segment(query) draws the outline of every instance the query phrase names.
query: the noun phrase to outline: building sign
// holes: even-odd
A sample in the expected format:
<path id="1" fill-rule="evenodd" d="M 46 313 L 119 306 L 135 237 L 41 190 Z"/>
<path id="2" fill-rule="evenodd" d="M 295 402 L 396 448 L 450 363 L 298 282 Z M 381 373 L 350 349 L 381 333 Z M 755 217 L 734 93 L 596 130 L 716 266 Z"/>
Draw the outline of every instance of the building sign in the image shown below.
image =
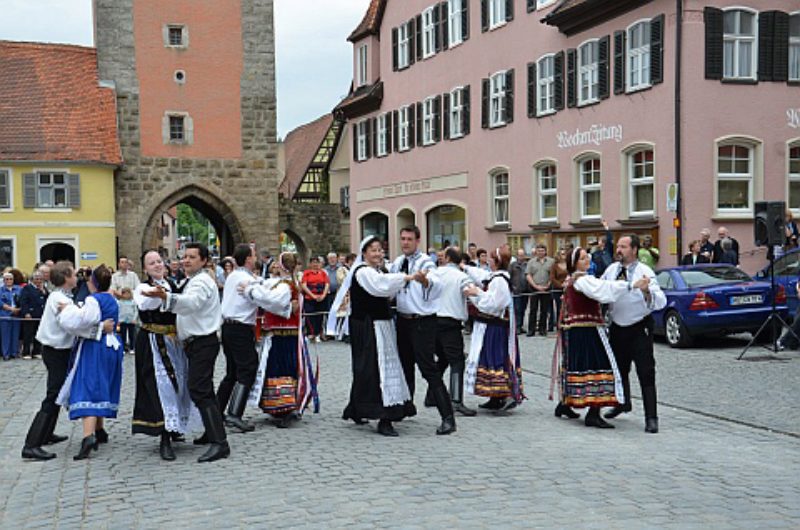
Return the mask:
<path id="1" fill-rule="evenodd" d="M 397 197 L 463 188 L 468 187 L 468 176 L 465 172 L 460 174 L 441 176 L 411 181 L 402 182 L 360 190 L 356 194 L 356 198 L 357 202 L 362 202 L 386 199 Z"/>
<path id="2" fill-rule="evenodd" d="M 593 124 L 589 129 L 583 130 L 577 129 L 573 132 L 565 131 L 561 131 L 557 135 L 558 148 L 564 149 L 589 145 L 599 146 L 602 143 L 610 141 L 621 142 L 623 138 L 623 128 L 621 124 L 611 125 Z"/>
<path id="3" fill-rule="evenodd" d="M 796 129 L 800 129 L 800 108 L 796 108 L 792 109 L 788 109 L 786 112 L 787 118 L 787 126 Z"/>
<path id="4" fill-rule="evenodd" d="M 84 261 L 89 261 L 96 260 L 97 258 L 97 253 L 95 252 L 82 252 L 80 255 L 80 259 Z"/>
<path id="5" fill-rule="evenodd" d="M 667 200 L 667 211 L 672 212 L 677 212 L 678 200 L 678 183 L 669 183 L 667 186 L 667 190 L 666 194 Z"/>

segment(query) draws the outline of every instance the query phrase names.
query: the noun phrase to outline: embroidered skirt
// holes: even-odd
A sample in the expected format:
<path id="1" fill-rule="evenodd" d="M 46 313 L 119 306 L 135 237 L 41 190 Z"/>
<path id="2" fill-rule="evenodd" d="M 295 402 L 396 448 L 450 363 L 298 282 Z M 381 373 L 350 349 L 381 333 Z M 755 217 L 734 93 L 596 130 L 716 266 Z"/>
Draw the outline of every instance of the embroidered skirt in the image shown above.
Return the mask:
<path id="1" fill-rule="evenodd" d="M 514 397 L 518 399 L 522 394 L 522 374 L 518 354 L 515 360 L 514 366 L 512 366 L 509 358 L 509 327 L 505 324 L 480 324 L 485 326 L 480 354 L 478 361 L 474 386 L 474 395 L 495 398 L 505 398 Z M 516 372 L 516 380 L 518 384 L 517 398 L 514 390 L 514 379 L 511 374 Z"/>
<path id="2" fill-rule="evenodd" d="M 577 408 L 614 406 L 618 404 L 616 388 L 617 377 L 604 341 L 600 335 L 603 331 L 593 327 L 574 327 L 562 331 L 563 345 L 561 372 L 562 401 L 565 405 Z"/>

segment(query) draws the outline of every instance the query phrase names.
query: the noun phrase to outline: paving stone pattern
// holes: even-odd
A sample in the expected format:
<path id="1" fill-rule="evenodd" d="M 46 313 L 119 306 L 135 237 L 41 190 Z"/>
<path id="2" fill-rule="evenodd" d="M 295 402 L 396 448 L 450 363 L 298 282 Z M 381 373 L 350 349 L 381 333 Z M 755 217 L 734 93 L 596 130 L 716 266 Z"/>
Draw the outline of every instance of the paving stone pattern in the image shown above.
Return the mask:
<path id="1" fill-rule="evenodd" d="M 580 421 L 553 418 L 553 403 L 546 400 L 552 339 L 522 338 L 527 403 L 506 417 L 482 413 L 476 418 L 458 418 L 458 432 L 448 437 L 435 436 L 438 417 L 430 408 L 396 426 L 401 437 L 389 440 L 374 433 L 375 424 L 360 427 L 339 419 L 350 385 L 349 348 L 339 343 L 312 345 L 321 362 L 322 411 L 283 431 L 275 428 L 255 409 L 247 414 L 258 426 L 254 433 L 230 435 L 232 458 L 203 466 L 194 462 L 204 449 L 188 444 L 177 445 L 178 461 L 166 464 L 158 459 L 156 439 L 129 435 L 133 394 L 133 356 L 126 356 L 121 417 L 108 423 L 111 441 L 87 461 L 73 462 L 81 437 L 80 423 L 61 418 L 57 432 L 71 435 L 69 442 L 53 447 L 59 458 L 48 462 L 23 462 L 19 455 L 26 429 L 44 393 L 45 371 L 40 361 L 16 361 L 0 364 L 0 486 L 0 528 L 151 528 L 177 524 L 181 527 L 327 527 L 478 528 L 498 527 L 543 528 L 791 528 L 800 520 L 800 415 L 793 403 L 800 374 L 800 355 L 782 352 L 780 361 L 734 361 L 743 342 L 732 340 L 683 351 L 657 346 L 661 434 L 645 435 L 639 400 L 633 413 L 615 420 L 616 430 L 587 429 Z M 417 399 L 421 401 L 424 382 L 418 382 Z M 220 357 L 217 379 L 225 363 Z"/>

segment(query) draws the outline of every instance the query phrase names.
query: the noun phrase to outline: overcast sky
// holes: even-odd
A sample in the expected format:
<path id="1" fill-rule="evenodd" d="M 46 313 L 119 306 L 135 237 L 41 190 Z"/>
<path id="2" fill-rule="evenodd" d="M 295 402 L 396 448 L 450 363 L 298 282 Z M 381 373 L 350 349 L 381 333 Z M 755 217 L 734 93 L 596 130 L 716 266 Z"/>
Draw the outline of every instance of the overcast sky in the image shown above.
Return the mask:
<path id="1" fill-rule="evenodd" d="M 357 25 L 365 13 L 370 0 L 275 0 L 276 49 L 277 53 L 278 131 L 282 138 L 291 130 L 330 111 L 347 92 L 352 78 L 352 47 L 345 39 Z M 93 42 L 91 0 L 0 0 L 0 39 L 67 43 L 91 46 Z"/>

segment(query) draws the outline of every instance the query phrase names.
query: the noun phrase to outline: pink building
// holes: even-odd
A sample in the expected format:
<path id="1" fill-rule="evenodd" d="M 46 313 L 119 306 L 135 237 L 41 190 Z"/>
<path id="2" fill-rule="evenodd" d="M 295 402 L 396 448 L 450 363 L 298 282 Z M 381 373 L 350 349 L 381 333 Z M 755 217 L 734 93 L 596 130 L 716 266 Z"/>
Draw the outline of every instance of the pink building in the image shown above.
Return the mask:
<path id="1" fill-rule="evenodd" d="M 534 242 L 585 244 L 602 232 L 601 221 L 607 220 L 615 233 L 651 233 L 662 251 L 662 264 L 674 264 L 701 229 L 725 226 L 740 243 L 743 267 L 751 272 L 764 261 L 764 250 L 753 247 L 753 211 L 756 200 L 785 200 L 800 215 L 800 5 L 797 0 L 739 1 L 449 0 L 434 4 L 431 0 L 373 0 L 361 25 L 348 37 L 354 46 L 354 91 L 334 110 L 349 121 L 354 160 L 350 173 L 351 238 L 357 242 L 363 234 L 377 232 L 388 237 L 391 254 L 396 253 L 399 228 L 411 222 L 420 226 L 426 246 L 472 242 L 489 247 L 503 243 L 530 248 Z"/>

